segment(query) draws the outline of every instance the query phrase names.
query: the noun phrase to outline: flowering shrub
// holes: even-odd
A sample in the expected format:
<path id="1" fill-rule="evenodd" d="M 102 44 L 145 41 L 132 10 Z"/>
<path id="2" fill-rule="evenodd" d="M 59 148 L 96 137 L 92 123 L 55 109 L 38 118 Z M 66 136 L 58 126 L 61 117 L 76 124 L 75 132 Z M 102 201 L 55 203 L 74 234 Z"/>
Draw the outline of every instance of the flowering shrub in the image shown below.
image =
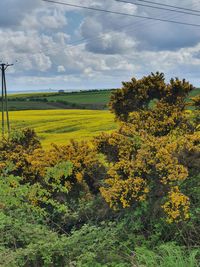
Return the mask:
<path id="1" fill-rule="evenodd" d="M 138 80 L 134 78 L 129 82 L 123 82 L 123 88 L 115 91 L 111 96 L 109 106 L 111 111 L 115 114 L 116 118 L 120 120 L 127 121 L 131 112 L 151 109 L 152 105 L 152 100 L 153 102 L 157 101 L 170 105 L 178 104 L 180 110 L 184 109 L 185 103 L 185 99 L 189 92 L 193 90 L 194 88 L 190 83 L 183 80 L 182 81 L 177 78 L 175 79 L 171 79 L 169 84 L 166 84 L 164 74 L 157 72 Z"/>
<path id="2" fill-rule="evenodd" d="M 100 189 L 102 195 L 112 208 L 117 209 L 121 208 L 134 207 L 141 202 L 146 202 L 151 203 L 151 208 L 157 207 L 159 202 L 159 216 L 163 217 L 163 211 L 166 215 L 167 222 L 176 222 L 189 219 L 190 199 L 180 191 L 180 186 L 190 177 L 191 171 L 200 172 L 200 163 L 198 166 L 198 157 L 200 149 L 200 136 L 196 126 L 196 122 L 192 120 L 193 113 L 186 112 L 185 98 L 193 87 L 188 82 L 177 79 L 172 79 L 168 85 L 164 83 L 164 75 L 156 73 L 137 81 L 135 78 L 129 83 L 123 83 L 123 88 L 114 93 L 111 99 L 111 106 L 113 111 L 118 119 L 126 120 L 126 122 L 122 122 L 119 130 L 109 135 L 103 134 L 95 139 L 97 151 L 104 154 L 109 164 L 109 169 L 104 183 Z M 149 107 L 150 101 L 157 99 L 153 106 Z M 190 162 L 192 153 L 195 160 Z"/>
<path id="3" fill-rule="evenodd" d="M 80 143 L 73 141 L 68 145 L 60 147 L 54 146 L 48 151 L 43 150 L 33 131 L 32 130 L 33 135 L 29 140 L 30 144 L 36 143 L 33 150 L 24 139 L 28 138 L 26 133 L 31 131 L 28 129 L 21 134 L 17 133 L 18 139 L 16 138 L 4 141 L 0 149 L 0 174 L 4 176 L 12 175 L 21 177 L 21 183 L 23 184 L 28 183 L 35 186 L 35 189 L 29 197 L 31 204 L 46 207 L 50 210 L 55 207 L 55 205 L 65 204 L 66 206 L 84 201 L 90 200 L 99 192 L 100 182 L 105 176 L 105 168 L 93 148 L 88 144 L 84 142 Z M 45 191 L 44 196 L 41 196 L 41 192 Z"/>
<path id="4" fill-rule="evenodd" d="M 117 161 L 113 158 L 104 184 L 101 188 L 101 194 L 110 205 L 112 207 L 116 209 L 122 206 L 123 208 L 132 206 L 139 201 L 156 201 L 160 198 L 160 207 L 162 203 L 174 187 L 178 188 L 179 184 L 183 182 L 187 179 L 189 179 L 188 172 L 188 166 L 182 159 L 182 164 L 180 161 L 181 154 L 189 150 L 199 150 L 200 146 L 200 138 L 197 134 L 195 137 L 190 135 L 185 135 L 184 139 L 172 136 L 154 137 L 153 136 L 141 137 L 142 142 L 135 152 L 133 149 L 128 159 L 120 152 L 124 150 L 124 146 L 118 147 Z M 95 140 L 103 152 L 101 145 L 102 143 L 102 137 Z M 188 217 L 185 213 L 181 213 L 182 219 L 187 219 Z M 189 199 L 184 205 L 188 207 Z M 165 207 L 164 211 L 169 215 L 167 212 L 168 211 Z M 107 137 L 107 141 L 109 144 L 109 138 Z M 128 141 L 129 142 L 130 137 L 127 137 Z M 112 134 L 111 139 L 113 138 L 114 134 Z"/>

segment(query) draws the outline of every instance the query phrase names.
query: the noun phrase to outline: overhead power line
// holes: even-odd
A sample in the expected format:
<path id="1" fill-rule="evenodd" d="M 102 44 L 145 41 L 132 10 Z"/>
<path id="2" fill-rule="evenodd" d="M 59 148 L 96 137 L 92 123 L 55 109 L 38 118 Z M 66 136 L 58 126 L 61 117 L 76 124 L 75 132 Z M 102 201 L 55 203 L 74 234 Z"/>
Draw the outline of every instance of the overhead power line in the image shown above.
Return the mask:
<path id="1" fill-rule="evenodd" d="M 184 7 L 177 6 L 173 5 L 165 4 L 152 1 L 146 0 L 135 0 L 139 2 L 143 2 L 147 3 L 161 6 L 168 7 L 181 10 L 189 11 L 197 13 L 200 13 L 200 10 L 196 10 Z"/>
<path id="2" fill-rule="evenodd" d="M 139 6 L 146 7 L 154 9 L 168 11 L 178 13 L 189 15 L 196 16 L 198 16 L 199 18 L 200 14 L 197 13 L 197 14 L 191 12 L 175 9 L 168 8 L 159 6 L 154 6 L 149 4 L 145 4 L 139 3 L 123 0 L 114 0 L 117 2 L 122 3 L 126 3 Z M 135 0 L 137 1 L 139 0 Z"/>
<path id="3" fill-rule="evenodd" d="M 145 19 L 141 19 L 138 21 L 134 22 L 134 24 L 132 23 L 126 24 L 128 25 L 121 26 L 121 23 L 117 29 L 118 31 L 124 29 L 128 28 L 128 30 L 124 33 L 129 32 L 136 31 L 138 26 L 142 26 L 142 27 L 146 25 L 147 22 L 149 27 L 156 24 L 160 22 L 158 21 L 149 21 Z M 71 48 L 74 48 L 73 44 L 81 43 L 75 46 L 76 47 L 82 45 L 85 43 L 86 43 L 87 45 L 88 41 L 95 40 L 100 40 L 104 38 L 105 34 L 101 33 L 94 37 L 90 37 L 88 39 L 87 37 L 77 40 L 74 41 L 67 44 L 71 46 Z M 107 32 L 106 31 L 106 35 L 108 33 L 113 33 L 113 31 L 111 30 Z M 171 19 L 178 18 L 180 17 L 175 16 L 177 17 L 169 18 Z M 168 19 L 167 18 L 164 14 L 163 18 L 164 18 Z M 137 1 L 141 1 L 139 0 L 134 0 Z"/>
<path id="4" fill-rule="evenodd" d="M 171 20 L 165 19 L 157 18 L 146 16 L 132 14 L 120 12 L 109 10 L 97 8 L 86 6 L 79 5 L 62 2 L 58 1 L 50 0 L 42 0 L 42 1 L 56 4 L 63 5 L 76 8 L 84 9 L 101 12 L 113 14 L 127 16 L 132 17 L 145 19 L 149 20 L 153 20 L 158 21 L 171 23 L 176 24 L 189 26 L 196 27 L 200 27 L 200 24 L 188 23 L 180 21 Z"/>

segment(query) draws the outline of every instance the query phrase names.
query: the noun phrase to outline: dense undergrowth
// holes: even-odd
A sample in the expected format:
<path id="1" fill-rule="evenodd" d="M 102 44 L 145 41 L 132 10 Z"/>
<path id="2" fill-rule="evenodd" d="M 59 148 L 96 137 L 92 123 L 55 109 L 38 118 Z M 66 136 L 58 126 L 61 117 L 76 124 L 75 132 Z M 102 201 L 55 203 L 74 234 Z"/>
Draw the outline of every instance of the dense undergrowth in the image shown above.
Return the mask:
<path id="1" fill-rule="evenodd" d="M 193 87 L 185 81 L 173 80 L 166 86 L 163 74 L 157 73 L 139 80 L 134 79 L 129 83 L 125 83 L 122 89 L 114 93 L 109 106 L 121 125 L 119 129 L 111 134 L 102 134 L 90 142 L 72 142 L 64 146 L 53 145 L 49 151 L 43 150 L 34 131 L 29 129 L 13 133 L 9 139 L 3 139 L 0 146 L 0 266 L 19 266 L 30 267 L 41 266 L 130 267 L 193 267 L 200 266 L 200 223 L 200 171 L 199 98 L 192 99 L 195 110 L 189 113 L 184 100 Z M 154 106 L 150 105 L 150 101 L 155 101 Z"/>

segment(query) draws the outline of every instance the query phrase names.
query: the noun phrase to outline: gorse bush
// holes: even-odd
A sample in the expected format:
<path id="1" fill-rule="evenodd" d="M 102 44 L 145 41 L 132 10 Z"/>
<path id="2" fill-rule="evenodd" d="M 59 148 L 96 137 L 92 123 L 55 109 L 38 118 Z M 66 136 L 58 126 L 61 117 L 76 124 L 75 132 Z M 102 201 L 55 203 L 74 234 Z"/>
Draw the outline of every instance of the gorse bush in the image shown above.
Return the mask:
<path id="1" fill-rule="evenodd" d="M 137 139 L 131 139 L 131 133 L 128 135 L 122 135 L 122 141 L 118 143 L 119 134 L 114 133 L 109 137 L 104 135 L 96 139 L 97 145 L 100 152 L 105 153 L 108 148 L 113 151 L 114 156 L 112 159 L 109 154 L 110 167 L 105 180 L 105 186 L 100 189 L 103 196 L 110 205 L 112 207 L 116 208 L 120 206 L 124 208 L 129 207 L 141 201 L 150 201 L 152 210 L 154 206 L 158 207 L 158 203 L 163 206 L 169 221 L 177 221 L 189 218 L 189 201 L 188 197 L 183 195 L 180 191 L 179 185 L 190 179 L 189 174 L 192 170 L 185 163 L 189 159 L 185 152 L 189 148 L 193 153 L 193 158 L 198 157 L 199 153 L 199 135 L 187 135 L 176 139 L 172 136 L 167 136 L 156 138 L 152 136 L 146 136 L 142 137 L 139 143 Z M 137 142 L 126 150 L 126 145 Z M 128 142 L 123 146 L 125 136 Z M 200 167 L 195 166 L 197 173 Z M 194 162 L 193 165 L 198 164 Z M 184 161 L 183 157 L 184 152 Z"/>
<path id="2" fill-rule="evenodd" d="M 199 173 L 200 167 L 197 168 L 200 149 L 200 136 L 198 132 L 196 123 L 192 121 L 186 110 L 185 98 L 193 87 L 187 81 L 171 80 L 169 85 L 165 84 L 163 74 L 156 73 L 137 81 L 134 79 L 129 83 L 124 83 L 124 87 L 113 94 L 111 100 L 111 105 L 117 117 L 122 119 L 117 112 L 123 115 L 123 110 L 115 110 L 113 103 L 114 99 L 122 104 L 126 113 L 126 123 L 122 123 L 121 128 L 116 132 L 110 135 L 102 135 L 96 138 L 96 143 L 97 151 L 104 154 L 110 164 L 104 184 L 101 188 L 102 195 L 113 209 L 130 207 L 142 201 L 148 201 L 151 205 L 152 210 L 157 209 L 157 216 L 163 218 L 163 211 L 166 215 L 167 222 L 178 222 L 189 219 L 190 200 L 189 197 L 181 192 L 180 185 L 189 180 L 192 167 L 189 161 L 193 153 L 193 165 L 196 165 L 196 173 Z M 125 98 L 137 104 L 135 107 L 131 104 L 132 110 L 128 109 Z M 158 100 L 153 107 L 149 108 L 150 100 Z M 124 96 L 123 100 L 119 95 Z"/>
<path id="3" fill-rule="evenodd" d="M 78 189 L 88 191 L 88 193 L 94 194 L 98 193 L 99 187 L 99 181 L 105 176 L 105 168 L 99 158 L 95 151 L 88 143 L 84 142 L 79 143 L 71 140 L 70 144 L 62 147 L 54 146 L 47 152 L 41 148 L 39 141 L 35 139 L 35 134 L 33 134 L 32 139 L 29 144 L 24 140 L 30 131 L 29 129 L 22 131 L 21 137 L 19 132 L 8 140 L 3 141 L 1 146 L 0 165 L 0 172 L 2 173 L 6 171 L 6 173 L 22 177 L 24 182 L 29 182 L 32 184 L 38 182 L 44 186 L 50 186 L 46 176 L 50 179 L 53 178 L 59 184 L 66 183 L 66 188 L 68 185 L 68 191 L 71 191 L 76 185 L 76 190 Z M 64 171 L 66 161 L 71 163 L 71 170 L 70 174 L 67 178 Z M 57 175 L 56 178 L 49 177 L 52 174 Z M 54 168 L 51 173 L 50 168 Z M 8 166 L 13 166 L 9 168 Z"/>
<path id="4" fill-rule="evenodd" d="M 98 194 L 101 181 L 105 176 L 106 171 L 103 163 L 93 148 L 87 143 L 83 142 L 79 143 L 74 141 L 67 145 L 62 147 L 53 146 L 50 151 L 47 152 L 41 148 L 39 141 L 37 140 L 35 148 L 32 151 L 23 139 L 30 130 L 28 129 L 21 133 L 17 133 L 8 140 L 4 140 L 1 150 L 0 159 L 0 172 L 2 176 L 6 177 L 10 175 L 21 177 L 20 184 L 30 184 L 34 189 L 30 195 L 30 199 L 33 205 L 39 206 L 47 211 L 54 220 L 54 222 L 60 225 L 61 232 L 72 228 L 74 224 L 84 224 L 87 220 L 87 213 L 92 213 L 88 208 Z M 35 133 L 32 137 L 35 141 Z M 99 202 L 98 206 L 103 206 Z"/>
<path id="5" fill-rule="evenodd" d="M 129 82 L 123 82 L 123 87 L 112 93 L 109 105 L 111 111 L 115 114 L 118 119 L 122 120 L 127 121 L 128 117 L 131 112 L 151 109 L 152 105 L 152 101 L 156 100 L 160 103 L 167 105 L 173 106 L 178 104 L 179 108 L 184 109 L 185 101 L 187 94 L 195 88 L 189 83 L 184 80 L 180 81 L 177 77 L 176 79 L 171 79 L 169 84 L 166 84 L 164 74 L 157 72 L 138 80 L 134 78 Z"/>

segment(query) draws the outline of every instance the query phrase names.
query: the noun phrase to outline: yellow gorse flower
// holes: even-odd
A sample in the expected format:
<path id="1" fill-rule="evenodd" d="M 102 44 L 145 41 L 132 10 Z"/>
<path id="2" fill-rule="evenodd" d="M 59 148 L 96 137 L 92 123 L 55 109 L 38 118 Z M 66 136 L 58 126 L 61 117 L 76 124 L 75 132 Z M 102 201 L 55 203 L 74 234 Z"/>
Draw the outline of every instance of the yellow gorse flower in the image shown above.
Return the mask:
<path id="1" fill-rule="evenodd" d="M 181 193 L 177 185 L 171 189 L 171 190 L 168 194 L 168 200 L 162 207 L 167 216 L 167 221 L 170 223 L 174 222 L 178 222 L 184 219 L 184 220 L 189 219 L 190 216 L 189 213 L 190 202 L 188 197 Z"/>

